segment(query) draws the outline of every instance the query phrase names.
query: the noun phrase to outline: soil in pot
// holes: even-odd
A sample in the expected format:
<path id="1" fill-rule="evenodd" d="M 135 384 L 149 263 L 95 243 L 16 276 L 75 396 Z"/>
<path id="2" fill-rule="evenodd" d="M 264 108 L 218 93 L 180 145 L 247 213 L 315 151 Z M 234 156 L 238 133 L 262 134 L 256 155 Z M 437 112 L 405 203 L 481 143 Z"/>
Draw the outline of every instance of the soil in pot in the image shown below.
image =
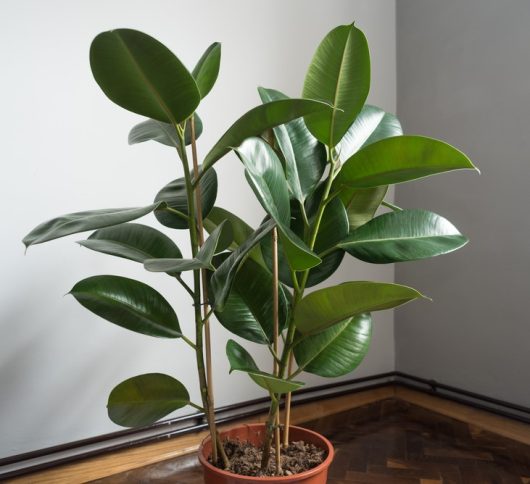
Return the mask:
<path id="1" fill-rule="evenodd" d="M 276 474 L 276 462 L 274 445 L 272 448 L 268 471 L 265 473 L 261 473 L 261 467 L 262 449 L 247 441 L 243 441 L 235 439 L 228 439 L 224 441 L 224 447 L 231 466 L 227 470 L 235 474 L 246 476 L 254 476 L 258 477 L 269 476 L 291 476 L 314 468 L 321 464 L 327 457 L 327 451 L 312 444 L 301 441 L 291 442 L 287 448 L 282 447 L 280 451 L 281 455 L 281 470 L 279 474 Z M 219 462 L 216 467 L 224 469 L 222 462 Z"/>

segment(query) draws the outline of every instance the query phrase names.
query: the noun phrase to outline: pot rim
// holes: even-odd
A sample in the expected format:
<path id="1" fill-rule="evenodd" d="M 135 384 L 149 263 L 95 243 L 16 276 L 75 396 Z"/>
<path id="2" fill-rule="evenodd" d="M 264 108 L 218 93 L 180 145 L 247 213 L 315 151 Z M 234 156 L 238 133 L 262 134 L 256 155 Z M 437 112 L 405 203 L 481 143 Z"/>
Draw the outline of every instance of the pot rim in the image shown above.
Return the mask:
<path id="1" fill-rule="evenodd" d="M 240 478 L 252 482 L 266 482 L 269 480 L 276 482 L 293 482 L 293 479 L 303 479 L 319 473 L 325 468 L 329 467 L 333 461 L 334 453 L 334 449 L 332 444 L 326 437 L 319 433 L 305 428 L 291 425 L 290 429 L 296 429 L 318 437 L 326 447 L 328 454 L 326 458 L 322 463 L 315 467 L 306 471 L 288 476 L 263 476 L 259 477 L 253 476 L 246 476 L 229 472 L 214 466 L 208 462 L 207 458 L 203 454 L 204 444 L 212 438 L 209 435 L 204 438 L 200 445 L 198 456 L 200 463 L 209 470 L 216 472 L 223 476 Z M 266 425 L 262 423 L 256 423 L 252 424 L 241 424 L 225 431 L 221 432 L 221 436 L 233 429 L 240 427 L 252 428 L 257 427 L 263 428 Z"/>

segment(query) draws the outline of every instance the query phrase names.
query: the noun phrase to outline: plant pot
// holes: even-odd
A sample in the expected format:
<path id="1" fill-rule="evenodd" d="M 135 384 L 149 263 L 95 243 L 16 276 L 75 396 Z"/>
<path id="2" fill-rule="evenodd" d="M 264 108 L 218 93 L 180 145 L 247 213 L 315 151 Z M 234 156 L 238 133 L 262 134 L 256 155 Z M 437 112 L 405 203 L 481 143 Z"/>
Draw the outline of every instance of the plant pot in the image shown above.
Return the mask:
<path id="1" fill-rule="evenodd" d="M 297 441 L 302 440 L 327 450 L 327 457 L 319 466 L 304 472 L 294 475 L 277 477 L 273 476 L 263 477 L 252 477 L 239 475 L 219 469 L 208 462 L 208 458 L 211 453 L 211 440 L 209 436 L 204 439 L 199 449 L 199 461 L 203 467 L 205 484 L 236 484 L 277 483 L 326 484 L 328 469 L 332 462 L 334 455 L 334 450 L 331 442 L 321 435 L 310 430 L 290 425 L 290 441 Z M 243 441 L 247 441 L 257 446 L 261 445 L 265 431 L 265 424 L 249 424 L 236 427 L 221 433 L 221 440 L 228 438 Z"/>

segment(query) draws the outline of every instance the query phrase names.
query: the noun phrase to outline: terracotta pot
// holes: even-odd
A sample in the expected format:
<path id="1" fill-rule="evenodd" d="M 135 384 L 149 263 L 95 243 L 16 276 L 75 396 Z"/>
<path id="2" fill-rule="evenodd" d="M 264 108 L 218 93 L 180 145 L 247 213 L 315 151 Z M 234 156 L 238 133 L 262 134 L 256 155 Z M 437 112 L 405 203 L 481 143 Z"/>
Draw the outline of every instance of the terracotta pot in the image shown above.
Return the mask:
<path id="1" fill-rule="evenodd" d="M 323 436 L 315 432 L 300 427 L 290 426 L 290 441 L 297 441 L 302 440 L 308 443 L 312 443 L 327 450 L 327 456 L 323 463 L 312 469 L 292 476 L 270 477 L 252 477 L 239 475 L 216 468 L 208 462 L 208 458 L 211 453 L 211 443 L 210 436 L 204 439 L 199 449 L 199 460 L 203 467 L 205 484 L 237 484 L 278 483 L 326 484 L 328 469 L 333 460 L 334 452 L 332 444 Z M 250 424 L 236 427 L 220 434 L 222 439 L 228 438 L 248 441 L 259 446 L 262 442 L 265 431 L 265 424 Z"/>

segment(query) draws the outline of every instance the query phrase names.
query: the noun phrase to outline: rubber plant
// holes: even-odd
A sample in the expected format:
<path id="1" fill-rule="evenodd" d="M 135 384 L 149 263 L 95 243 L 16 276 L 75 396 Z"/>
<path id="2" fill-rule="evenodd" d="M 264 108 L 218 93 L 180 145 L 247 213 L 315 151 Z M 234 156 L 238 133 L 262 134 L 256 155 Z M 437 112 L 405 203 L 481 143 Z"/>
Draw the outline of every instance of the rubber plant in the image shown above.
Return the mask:
<path id="1" fill-rule="evenodd" d="M 212 441 L 212 461 L 226 467 L 227 459 L 215 424 L 210 329 L 212 313 L 225 328 L 241 338 L 267 347 L 273 357 L 272 372 L 259 369 L 249 352 L 233 339 L 225 347 L 232 370 L 245 372 L 271 396 L 261 470 L 269 468 L 273 436 L 279 453 L 281 427 L 284 445 L 288 442 L 290 395 L 304 384 L 297 379 L 302 372 L 337 378 L 354 370 L 368 351 L 372 329 L 371 312 L 393 308 L 424 296 L 414 289 L 397 284 L 363 281 L 349 282 L 306 292 L 335 273 L 346 253 L 368 263 L 382 264 L 422 259 L 449 253 L 468 241 L 448 220 L 434 213 L 416 209 L 402 209 L 384 200 L 389 186 L 452 170 L 476 168 L 463 153 L 442 141 L 420 136 L 404 136 L 397 117 L 366 103 L 370 82 L 370 57 L 364 33 L 352 24 L 340 26 L 329 32 L 318 47 L 307 72 L 301 98 L 290 98 L 275 89 L 258 88 L 262 102 L 234 122 L 199 163 L 195 142 L 203 130 L 197 109 L 214 85 L 220 68 L 221 45 L 212 43 L 191 72 L 162 43 L 139 31 L 119 28 L 96 36 L 90 50 L 90 62 L 94 78 L 111 102 L 147 118 L 129 133 L 129 144 L 152 140 L 177 150 L 180 177 L 166 184 L 146 207 L 95 210 L 64 215 L 37 226 L 23 239 L 26 247 L 84 231 L 96 230 L 80 244 L 88 249 L 142 263 L 148 271 L 160 272 L 174 279 L 190 297 L 194 308 L 195 336 L 183 335 L 177 314 L 164 297 L 144 283 L 119 276 L 103 275 L 90 277 L 75 284 L 70 293 L 88 310 L 124 328 L 151 336 L 180 339 L 195 351 L 201 402 L 191 403 L 187 389 L 174 377 L 157 373 L 135 376 L 114 387 L 108 401 L 109 418 L 125 427 L 149 425 L 187 404 L 206 414 Z M 256 230 L 232 213 L 215 205 L 218 182 L 214 165 L 232 150 L 240 158 L 248 181 L 267 216 Z M 190 252 L 188 259 L 168 236 L 151 227 L 130 222 L 152 212 L 163 226 L 189 232 Z M 279 424 L 279 405 L 286 398 L 285 424 Z M 391 210 L 378 215 L 381 206 Z M 191 284 L 183 278 L 191 273 Z"/>

